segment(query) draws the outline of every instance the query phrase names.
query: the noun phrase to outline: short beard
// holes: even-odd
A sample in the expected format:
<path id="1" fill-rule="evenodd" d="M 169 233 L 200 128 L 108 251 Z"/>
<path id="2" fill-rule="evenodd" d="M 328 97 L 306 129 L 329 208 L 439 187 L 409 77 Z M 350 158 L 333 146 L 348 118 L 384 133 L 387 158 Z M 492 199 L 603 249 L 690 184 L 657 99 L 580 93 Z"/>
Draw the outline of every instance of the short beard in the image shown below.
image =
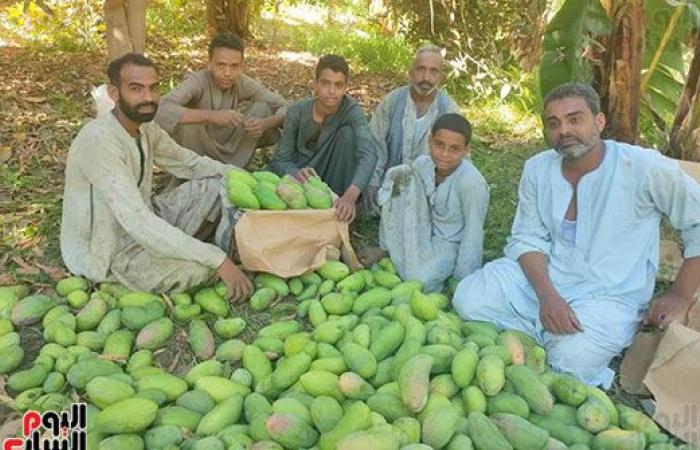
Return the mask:
<path id="1" fill-rule="evenodd" d="M 566 160 L 575 160 L 579 159 L 585 155 L 593 149 L 597 143 L 598 143 L 599 139 L 594 138 L 588 143 L 581 143 L 568 146 L 565 147 L 555 146 L 555 150 Z"/>
<path id="2" fill-rule="evenodd" d="M 156 103 L 149 102 L 140 104 L 133 107 L 125 102 L 121 96 L 120 97 L 118 102 L 119 108 L 124 115 L 129 119 L 134 122 L 139 124 L 144 123 L 151 122 L 154 118 L 156 114 L 158 106 Z M 144 106 L 154 106 L 154 110 L 152 112 L 144 113 L 138 111 L 138 108 Z"/>
<path id="3" fill-rule="evenodd" d="M 432 85 L 427 91 L 425 90 L 416 83 L 412 83 L 413 88 L 417 94 L 424 97 L 432 94 L 438 89 L 438 85 Z"/>

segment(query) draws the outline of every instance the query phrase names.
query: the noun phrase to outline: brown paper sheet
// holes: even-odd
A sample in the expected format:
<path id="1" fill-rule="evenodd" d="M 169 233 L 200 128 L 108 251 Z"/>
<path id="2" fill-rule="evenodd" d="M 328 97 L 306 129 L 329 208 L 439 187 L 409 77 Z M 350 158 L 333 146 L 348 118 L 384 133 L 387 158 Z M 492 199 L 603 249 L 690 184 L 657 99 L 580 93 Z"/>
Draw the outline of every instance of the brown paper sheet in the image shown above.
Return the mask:
<path id="1" fill-rule="evenodd" d="M 661 426 L 679 438 L 695 445 L 700 445 L 700 333 L 675 321 L 669 327 L 659 345 L 653 361 L 645 378 L 644 382 L 656 399 L 656 411 L 653 419 Z"/>
<path id="2" fill-rule="evenodd" d="M 286 278 L 300 275 L 306 271 L 316 269 L 329 259 L 338 259 L 341 255 L 344 261 L 354 270 L 362 267 L 350 243 L 348 224 L 337 221 L 334 209 L 320 210 L 266 211 L 249 211 L 242 215 L 235 227 L 235 237 L 237 249 L 244 268 L 250 271 L 271 273 Z"/>

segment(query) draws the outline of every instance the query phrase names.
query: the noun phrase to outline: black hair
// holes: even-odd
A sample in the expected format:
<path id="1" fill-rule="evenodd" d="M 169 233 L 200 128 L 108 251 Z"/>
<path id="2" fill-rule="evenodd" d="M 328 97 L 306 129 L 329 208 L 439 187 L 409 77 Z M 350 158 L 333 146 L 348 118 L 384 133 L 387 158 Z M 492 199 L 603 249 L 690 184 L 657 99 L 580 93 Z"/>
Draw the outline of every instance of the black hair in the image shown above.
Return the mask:
<path id="1" fill-rule="evenodd" d="M 114 86 L 119 86 L 121 82 L 121 71 L 124 66 L 129 65 L 133 65 L 143 67 L 152 67 L 158 72 L 159 72 L 158 68 L 153 61 L 142 54 L 131 52 L 133 53 L 128 53 L 113 60 L 109 63 L 107 70 L 107 74 L 110 84 Z"/>
<path id="2" fill-rule="evenodd" d="M 232 33 L 222 33 L 217 35 L 213 38 L 209 44 L 208 49 L 209 59 L 213 53 L 216 48 L 227 48 L 239 51 L 243 54 L 244 52 L 245 44 L 243 40 L 236 35 Z"/>
<path id="3" fill-rule="evenodd" d="M 336 55 L 332 54 L 328 54 L 323 56 L 319 59 L 315 69 L 315 79 L 318 80 L 322 71 L 326 69 L 330 69 L 334 72 L 345 74 L 346 82 L 349 77 L 349 68 L 348 64 L 345 59 L 341 56 Z"/>
<path id="4" fill-rule="evenodd" d="M 601 111 L 600 102 L 600 98 L 596 91 L 591 86 L 580 83 L 566 83 L 556 87 L 547 94 L 544 99 L 544 111 L 550 103 L 555 100 L 560 100 L 566 98 L 582 98 L 586 103 L 593 114 L 596 115 Z"/>
<path id="5" fill-rule="evenodd" d="M 435 122 L 432 128 L 432 132 L 433 136 L 438 130 L 444 129 L 458 133 L 465 137 L 465 144 L 469 144 L 472 134 L 472 127 L 468 120 L 461 115 L 456 113 L 448 113 L 439 117 Z"/>

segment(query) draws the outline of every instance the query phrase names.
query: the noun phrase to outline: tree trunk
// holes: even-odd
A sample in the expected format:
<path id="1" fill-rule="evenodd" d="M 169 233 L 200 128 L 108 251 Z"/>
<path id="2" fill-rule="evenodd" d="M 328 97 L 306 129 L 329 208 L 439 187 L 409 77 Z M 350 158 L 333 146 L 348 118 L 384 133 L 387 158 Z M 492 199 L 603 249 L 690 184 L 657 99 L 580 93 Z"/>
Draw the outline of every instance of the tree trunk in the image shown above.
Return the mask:
<path id="1" fill-rule="evenodd" d="M 108 62 L 130 52 L 144 53 L 145 49 L 146 25 L 146 8 L 151 0 L 104 0 L 103 5 L 104 20 L 106 27 L 106 36 L 108 55 Z"/>
<path id="2" fill-rule="evenodd" d="M 604 46 L 601 70 L 596 72 L 596 83 L 601 99 L 602 110 L 607 115 L 607 127 L 603 134 L 606 137 L 625 142 L 636 143 L 638 136 L 638 115 L 640 98 L 641 72 L 644 47 L 644 0 L 612 0 L 605 3 L 612 22 L 612 32 L 610 36 L 602 39 Z"/>
<path id="3" fill-rule="evenodd" d="M 670 156 L 677 158 L 698 160 L 698 155 L 700 147 L 693 139 L 693 133 L 698 124 L 694 122 L 700 108 L 698 101 L 700 89 L 700 32 L 694 30 L 692 38 L 694 53 L 682 94 L 679 100 L 678 108 L 672 125 L 669 137 Z"/>
<path id="4" fill-rule="evenodd" d="M 522 10 L 519 25 L 513 34 L 514 48 L 521 67 L 526 72 L 530 72 L 534 70 L 540 61 L 542 53 L 542 41 L 546 27 L 547 5 L 547 0 L 529 0 Z"/>
<path id="5" fill-rule="evenodd" d="M 217 34 L 227 32 L 233 33 L 242 38 L 250 38 L 250 10 L 254 0 L 206 0 L 207 27 L 207 34 L 211 37 Z"/>

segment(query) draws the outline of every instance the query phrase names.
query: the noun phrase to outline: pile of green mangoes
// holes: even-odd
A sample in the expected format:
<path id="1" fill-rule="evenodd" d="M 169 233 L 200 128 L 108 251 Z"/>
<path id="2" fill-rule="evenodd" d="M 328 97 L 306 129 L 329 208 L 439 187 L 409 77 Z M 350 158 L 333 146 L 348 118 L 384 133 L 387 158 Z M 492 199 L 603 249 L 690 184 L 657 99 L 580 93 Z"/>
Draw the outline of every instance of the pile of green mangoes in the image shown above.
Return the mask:
<path id="1" fill-rule="evenodd" d="M 317 176 L 312 177 L 304 183 L 300 183 L 287 174 L 281 178 L 277 175 L 268 171 L 248 172 L 240 168 L 229 172 L 226 177 L 226 181 L 228 197 L 232 205 L 243 209 L 252 210 L 262 209 L 266 210 L 307 209 L 327 209 L 332 207 L 332 190 Z"/>
<path id="2" fill-rule="evenodd" d="M 16 410 L 61 410 L 78 397 L 88 402 L 88 448 L 100 450 L 126 449 L 255 450 L 277 449 L 366 450 L 478 449 L 483 450 L 554 450 L 558 449 L 637 450 L 691 449 L 688 444 L 674 445 L 649 416 L 622 404 L 615 404 L 605 392 L 548 369 L 545 350 L 526 334 L 499 330 L 492 323 L 463 320 L 450 310 L 450 297 L 441 293 L 423 293 L 420 281 L 402 281 L 386 258 L 368 269 L 352 273 L 344 263 L 331 260 L 317 270 L 287 280 L 268 274 L 256 274 L 250 308 L 263 311 L 282 299 L 296 298 L 296 315 L 267 325 L 254 335 L 225 297 L 226 289 L 222 283 L 169 297 L 131 291 L 115 283 L 102 283 L 94 292 L 83 278 L 71 277 L 58 282 L 55 297 L 29 293 L 25 286 L 0 287 L 0 373 L 9 375 L 5 383 Z M 182 329 L 197 360 L 187 373 L 174 374 L 157 364 L 153 354 L 179 334 Z M 45 343 L 36 359 L 19 371 L 24 355 L 16 327 L 42 325 Z M 242 341 L 243 332 L 253 337 Z"/>

